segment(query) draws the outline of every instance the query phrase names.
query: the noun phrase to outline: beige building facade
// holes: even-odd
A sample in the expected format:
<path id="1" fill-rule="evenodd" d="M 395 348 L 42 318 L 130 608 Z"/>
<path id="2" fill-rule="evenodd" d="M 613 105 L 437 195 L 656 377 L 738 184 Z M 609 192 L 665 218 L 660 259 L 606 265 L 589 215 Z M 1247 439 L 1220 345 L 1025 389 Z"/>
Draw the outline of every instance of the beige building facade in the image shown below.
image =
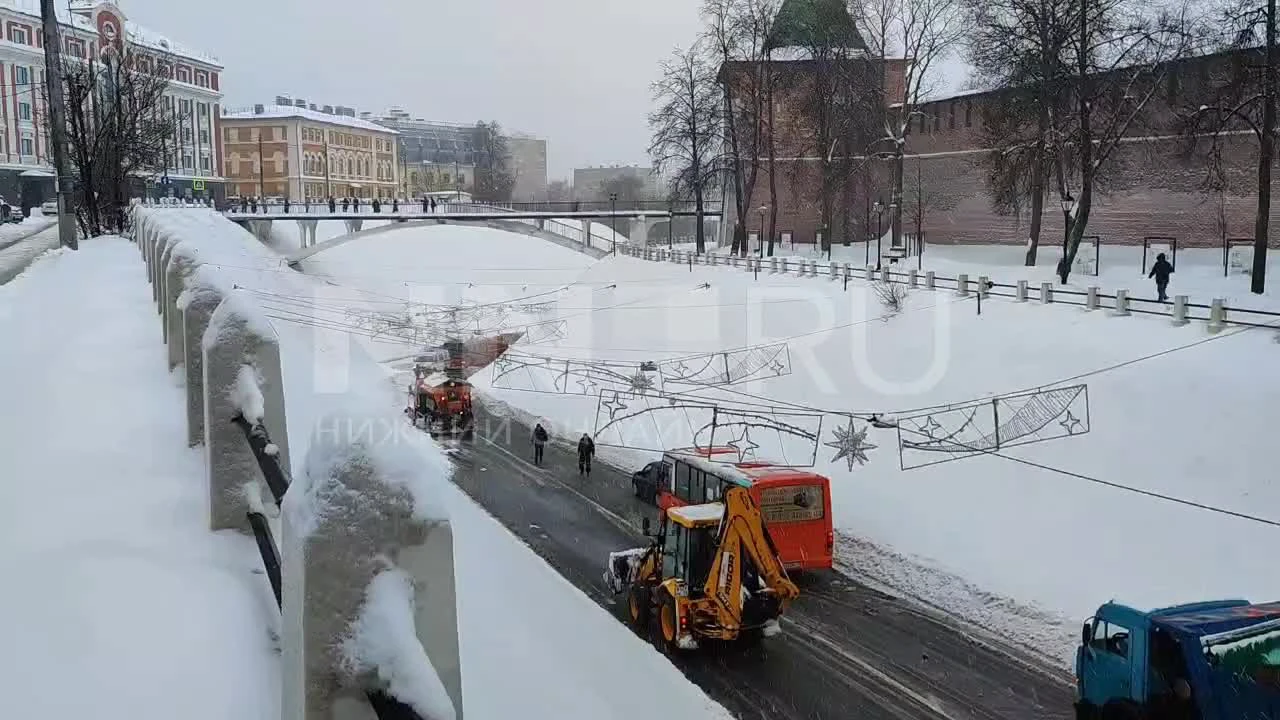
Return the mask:
<path id="1" fill-rule="evenodd" d="M 399 195 L 400 171 L 396 148 L 397 131 L 360 119 L 292 105 L 257 106 L 252 109 L 224 114 L 222 118 L 223 157 L 229 196 L 242 197 L 287 198 L 294 202 L 324 200 L 330 197 L 391 198 Z"/>

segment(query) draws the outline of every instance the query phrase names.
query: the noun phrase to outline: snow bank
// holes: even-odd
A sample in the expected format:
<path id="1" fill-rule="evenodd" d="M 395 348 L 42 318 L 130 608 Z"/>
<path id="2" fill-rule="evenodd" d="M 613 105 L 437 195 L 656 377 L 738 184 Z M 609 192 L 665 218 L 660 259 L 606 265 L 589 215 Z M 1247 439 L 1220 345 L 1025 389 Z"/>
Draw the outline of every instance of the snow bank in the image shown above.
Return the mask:
<path id="1" fill-rule="evenodd" d="M 188 720 L 279 719 L 279 669 L 270 634 L 279 621 L 252 539 L 209 532 L 201 450 L 187 447 L 181 382 L 167 371 L 151 295 L 143 277 L 136 247 L 122 237 L 83 239 L 80 251 L 48 254 L 0 291 L 0 394 L 9 411 L 0 413 L 0 569 L 6 578 L 0 608 L 0 718 L 127 718 L 174 713 Z"/>
<path id="2" fill-rule="evenodd" d="M 244 417 L 252 424 L 261 422 L 265 414 L 265 401 L 262 394 L 260 377 L 256 369 L 250 365 L 242 365 L 236 376 L 236 381 L 233 393 L 233 402 Z"/>
<path id="3" fill-rule="evenodd" d="M 350 637 L 344 645 L 346 670 L 353 676 L 372 671 L 385 683 L 390 694 L 410 706 L 425 720 L 454 720 L 457 715 L 443 684 L 416 637 L 412 580 L 404 571 L 392 568 L 379 573 L 369 585 L 365 601 Z"/>

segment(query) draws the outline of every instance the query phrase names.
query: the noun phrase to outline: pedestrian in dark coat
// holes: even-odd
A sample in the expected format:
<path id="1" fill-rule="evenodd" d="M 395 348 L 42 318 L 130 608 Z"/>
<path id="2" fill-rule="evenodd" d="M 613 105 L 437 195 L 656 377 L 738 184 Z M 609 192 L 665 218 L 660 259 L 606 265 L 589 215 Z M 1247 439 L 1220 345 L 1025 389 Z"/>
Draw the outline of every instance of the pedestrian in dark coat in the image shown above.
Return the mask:
<path id="1" fill-rule="evenodd" d="M 436 212 L 438 205 L 436 200 L 433 196 L 430 200 L 430 207 L 432 213 Z"/>
<path id="2" fill-rule="evenodd" d="M 1165 254 L 1159 253 L 1148 277 L 1154 278 L 1158 293 L 1158 300 L 1161 302 L 1167 302 L 1168 298 L 1166 292 L 1170 277 L 1174 270 L 1173 266 L 1166 259 Z"/>
<path id="3" fill-rule="evenodd" d="M 381 205 L 380 199 L 375 197 L 371 202 L 372 208 L 374 213 L 380 213 Z"/>
<path id="4" fill-rule="evenodd" d="M 578 445 L 578 463 L 580 475 L 585 474 L 589 476 L 591 472 L 591 461 L 594 454 L 594 443 L 588 434 L 584 434 L 580 439 Z"/>
<path id="5" fill-rule="evenodd" d="M 392 213 L 398 213 L 399 211 L 398 202 L 398 198 L 392 198 Z"/>
<path id="6" fill-rule="evenodd" d="M 358 213 L 360 209 L 360 201 L 359 197 L 353 197 L 352 200 L 353 206 L 353 210 Z"/>
<path id="7" fill-rule="evenodd" d="M 336 212 L 336 201 L 334 197 L 330 196 L 328 200 L 328 205 L 330 213 Z"/>
<path id="8" fill-rule="evenodd" d="M 341 201 L 343 213 L 349 210 L 350 204 L 350 200 L 348 197 L 344 197 Z"/>
<path id="9" fill-rule="evenodd" d="M 534 426 L 531 438 L 534 448 L 534 461 L 535 465 L 543 465 L 544 447 L 549 438 L 548 431 L 539 423 Z"/>
<path id="10" fill-rule="evenodd" d="M 422 201 L 422 212 L 426 214 L 429 210 L 429 200 L 427 196 L 423 196 Z"/>

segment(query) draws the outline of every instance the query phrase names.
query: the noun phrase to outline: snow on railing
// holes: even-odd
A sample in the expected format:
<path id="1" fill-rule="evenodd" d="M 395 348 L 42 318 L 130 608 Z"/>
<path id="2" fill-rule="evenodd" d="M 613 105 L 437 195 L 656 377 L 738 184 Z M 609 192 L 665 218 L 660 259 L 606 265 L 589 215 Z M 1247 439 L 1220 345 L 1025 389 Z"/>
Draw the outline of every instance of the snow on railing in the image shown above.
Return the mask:
<path id="1" fill-rule="evenodd" d="M 299 293 L 298 280 L 280 268 L 280 259 L 226 219 L 206 209 L 177 212 L 135 206 L 133 224 L 164 327 L 170 369 L 185 364 L 189 443 L 205 443 L 212 529 L 232 529 L 253 534 L 282 613 L 281 638 L 282 672 L 281 718 L 291 720 L 330 715 L 354 700 L 369 702 L 381 719 L 455 720 L 463 717 L 451 527 L 443 503 L 431 493 L 434 484 L 448 479 L 448 462 L 415 433 L 386 442 L 384 414 L 399 422 L 394 412 L 353 392 L 315 424 L 299 481 L 291 484 L 281 339 L 255 292 Z"/>
<path id="2" fill-rule="evenodd" d="M 692 272 L 694 265 L 740 268 L 755 274 L 780 275 L 841 280 L 846 290 L 850 280 L 877 283 L 901 284 L 913 288 L 953 290 L 962 297 L 1005 297 L 1021 302 L 1035 300 L 1042 304 L 1073 305 L 1089 310 L 1108 310 L 1119 317 L 1134 314 L 1161 315 L 1169 317 L 1174 325 L 1184 325 L 1191 321 L 1204 321 L 1209 331 L 1216 333 L 1228 326 L 1263 328 L 1280 328 L 1280 312 L 1254 309 L 1228 307 L 1226 299 L 1216 298 L 1208 304 L 1192 303 L 1187 295 L 1174 296 L 1170 302 L 1134 297 L 1124 288 L 1108 294 L 1095 285 L 1082 291 L 1059 287 L 1048 281 L 1035 286 L 1022 279 L 1013 284 L 991 281 L 986 275 L 973 280 L 965 273 L 953 278 L 915 269 L 897 270 L 891 265 L 883 265 L 878 270 L 873 263 L 860 269 L 847 262 L 821 262 L 806 258 L 721 255 L 663 248 L 640 248 L 628 245 L 619 247 L 619 253 L 646 260 L 686 264 Z"/>

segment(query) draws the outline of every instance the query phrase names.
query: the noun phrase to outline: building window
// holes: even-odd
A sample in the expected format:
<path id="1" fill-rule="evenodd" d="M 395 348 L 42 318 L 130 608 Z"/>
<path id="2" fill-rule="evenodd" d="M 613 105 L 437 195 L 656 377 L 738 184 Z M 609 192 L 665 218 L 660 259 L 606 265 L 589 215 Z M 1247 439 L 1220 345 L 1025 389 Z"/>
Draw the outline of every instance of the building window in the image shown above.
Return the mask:
<path id="1" fill-rule="evenodd" d="M 15 69 L 15 84 L 20 87 L 23 86 L 30 85 L 30 72 L 28 67 L 24 66 L 17 66 Z"/>
<path id="2" fill-rule="evenodd" d="M 179 66 L 177 70 L 177 82 L 190 83 L 191 78 L 189 69 L 184 66 Z"/>
<path id="3" fill-rule="evenodd" d="M 207 72 L 203 71 L 197 71 L 195 76 L 196 78 L 196 85 L 206 88 L 209 87 L 209 77 Z"/>
<path id="4" fill-rule="evenodd" d="M 181 137 L 183 142 L 187 143 L 191 142 L 192 138 L 192 131 L 190 127 L 182 127 Z"/>
<path id="5" fill-rule="evenodd" d="M 948 129 L 954 130 L 956 127 L 956 114 L 957 106 L 955 100 L 949 104 L 948 125 L 949 125 Z"/>
<path id="6" fill-rule="evenodd" d="M 210 157 L 206 155 L 202 155 L 200 161 L 200 169 L 206 171 L 210 170 L 211 166 L 211 161 Z"/>
<path id="7" fill-rule="evenodd" d="M 208 130 L 202 128 L 199 133 L 199 140 L 202 145 L 208 145 L 210 141 L 210 136 Z"/>
<path id="8" fill-rule="evenodd" d="M 24 121 L 32 121 L 32 108 L 30 103 L 26 102 L 19 102 L 19 118 Z"/>
<path id="9" fill-rule="evenodd" d="M 966 128 L 972 127 L 972 114 L 973 104 L 971 100 L 966 100 L 964 114 L 964 123 Z"/>
<path id="10" fill-rule="evenodd" d="M 278 126 L 276 129 L 276 140 L 287 140 L 287 126 Z"/>
<path id="11" fill-rule="evenodd" d="M 193 159 L 191 155 L 184 153 L 182 159 L 182 167 L 185 171 L 193 168 Z"/>
<path id="12" fill-rule="evenodd" d="M 200 117 L 204 117 L 208 115 L 208 105 L 205 103 L 199 103 L 197 106 L 198 110 L 198 114 Z"/>
<path id="13" fill-rule="evenodd" d="M 20 153 L 24 156 L 34 156 L 34 142 L 32 137 L 28 136 L 23 136 L 20 141 Z"/>
<path id="14" fill-rule="evenodd" d="M 25 45 L 29 44 L 29 39 L 27 31 L 25 28 L 14 25 L 10 25 L 8 35 L 8 39 L 13 43 Z"/>

